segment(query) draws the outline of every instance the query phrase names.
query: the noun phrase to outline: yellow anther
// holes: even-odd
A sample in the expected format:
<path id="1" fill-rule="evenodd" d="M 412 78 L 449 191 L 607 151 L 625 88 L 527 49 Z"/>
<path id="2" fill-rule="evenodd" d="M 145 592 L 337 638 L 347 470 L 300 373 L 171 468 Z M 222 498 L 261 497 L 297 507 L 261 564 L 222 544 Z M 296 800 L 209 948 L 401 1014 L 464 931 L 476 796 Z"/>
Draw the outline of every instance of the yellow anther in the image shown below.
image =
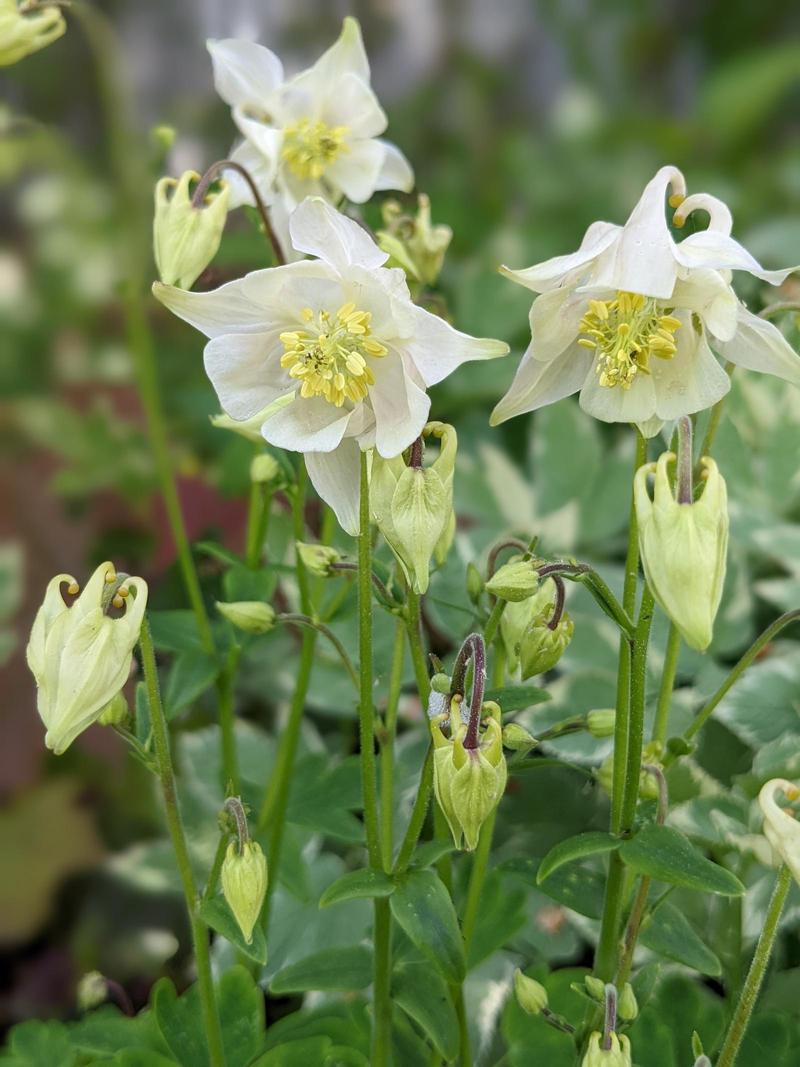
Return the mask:
<path id="1" fill-rule="evenodd" d="M 795 801 L 800 799 L 800 788 L 792 785 L 786 785 L 783 789 L 784 794 L 789 801 Z"/>
<path id="2" fill-rule="evenodd" d="M 113 570 L 106 573 L 105 578 L 105 582 L 108 584 L 113 584 L 118 579 L 116 574 Z"/>
<path id="3" fill-rule="evenodd" d="M 122 608 L 124 604 L 124 600 L 118 592 L 112 599 L 112 605 L 116 608 Z"/>
<path id="4" fill-rule="evenodd" d="M 599 351 L 595 367 L 601 386 L 611 388 L 618 385 L 625 389 L 629 389 L 638 373 L 650 374 L 649 361 L 651 356 L 666 359 L 672 358 L 677 350 L 673 334 L 681 325 L 680 320 L 666 311 L 662 312 L 655 300 L 642 295 L 620 291 L 613 300 L 603 301 L 592 299 L 588 301 L 588 310 L 581 321 L 578 342 L 582 347 Z"/>
<path id="5" fill-rule="evenodd" d="M 80 591 L 80 586 L 75 580 L 68 585 L 67 590 L 68 595 L 77 595 Z"/>
<path id="6" fill-rule="evenodd" d="M 118 591 L 118 595 L 123 598 L 127 598 L 130 592 L 129 588 L 125 586 L 121 586 Z"/>
<path id="7" fill-rule="evenodd" d="M 674 209 L 678 208 L 683 202 L 686 198 L 684 194 L 671 194 L 668 200 L 669 206 Z M 676 223 L 676 225 L 682 225 L 682 221 L 681 223 Z"/>
<path id="8" fill-rule="evenodd" d="M 337 159 L 340 154 L 349 150 L 344 140 L 349 128 L 345 126 L 331 127 L 321 121 L 303 119 L 285 128 L 282 156 L 290 170 L 301 180 L 317 180 L 321 178 L 329 166 Z"/>

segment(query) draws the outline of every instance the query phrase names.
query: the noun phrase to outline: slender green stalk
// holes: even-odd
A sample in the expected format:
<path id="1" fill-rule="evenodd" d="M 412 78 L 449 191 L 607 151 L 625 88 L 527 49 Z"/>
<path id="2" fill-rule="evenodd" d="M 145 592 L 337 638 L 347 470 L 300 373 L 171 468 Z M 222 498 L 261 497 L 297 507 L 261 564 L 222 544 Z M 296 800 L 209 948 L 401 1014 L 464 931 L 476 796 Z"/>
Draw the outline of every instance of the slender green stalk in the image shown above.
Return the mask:
<path id="1" fill-rule="evenodd" d="M 229 653 L 228 660 L 218 679 L 218 697 L 219 719 L 221 735 L 223 791 L 238 794 L 240 790 L 235 728 L 235 678 L 242 650 L 235 644 Z"/>
<path id="2" fill-rule="evenodd" d="M 154 650 L 148 621 L 145 617 L 140 634 L 140 646 L 144 679 L 147 693 L 156 760 L 165 808 L 166 819 L 173 847 L 189 917 L 196 964 L 203 1020 L 211 1067 L 224 1067 L 225 1061 L 220 1024 L 210 964 L 208 930 L 199 915 L 199 902 L 180 810 L 170 748 L 168 729 L 160 694 Z"/>
<path id="3" fill-rule="evenodd" d="M 393 792 L 394 770 L 394 753 L 398 711 L 405 654 L 405 635 L 402 621 L 398 620 L 395 636 L 389 682 L 389 688 L 380 748 L 380 797 L 381 831 L 384 870 L 391 871 L 393 856 L 393 839 L 394 803 Z"/>
<path id="4" fill-rule="evenodd" d="M 640 786 L 646 693 L 646 663 L 650 629 L 653 615 L 654 601 L 650 588 L 645 584 L 641 600 L 631 664 L 631 679 L 628 752 L 622 810 L 622 833 L 630 831 L 633 827 Z"/>
<path id="5" fill-rule="evenodd" d="M 468 1023 L 465 1007 L 462 986 L 451 986 L 451 991 L 458 1021 L 460 1037 L 458 1067 L 472 1067 L 473 1062 L 470 1045 Z"/>
<path id="6" fill-rule="evenodd" d="M 427 659 L 422 643 L 420 597 L 409 588 L 407 595 L 407 613 L 406 624 L 409 644 L 419 697 L 425 712 L 430 694 L 430 682 Z"/>
<path id="7" fill-rule="evenodd" d="M 613 980 L 615 974 L 621 914 L 625 887 L 625 867 L 616 850 L 610 855 L 600 932 L 594 965 L 595 976 L 606 982 Z"/>
<path id="8" fill-rule="evenodd" d="M 471 942 L 477 922 L 479 912 L 481 895 L 486 877 L 497 813 L 497 808 L 486 820 L 481 828 L 478 846 L 474 853 L 462 923 L 462 931 L 465 949 L 468 956 Z"/>
<path id="9" fill-rule="evenodd" d="M 488 647 L 493 642 L 498 630 L 502 615 L 505 609 L 507 602 L 501 598 L 498 598 L 490 613 L 484 628 L 484 639 Z"/>
<path id="10" fill-rule="evenodd" d="M 652 741 L 664 744 L 667 738 L 669 714 L 679 658 L 681 639 L 680 634 L 674 623 L 670 623 L 666 647 L 660 687 L 652 736 Z"/>
<path id="11" fill-rule="evenodd" d="M 357 691 L 359 690 L 359 677 L 347 652 L 342 643 L 326 624 L 302 614 L 298 613 L 282 613 L 276 616 L 276 621 L 310 628 L 322 635 L 328 640 L 336 651 Z"/>
<path id="12" fill-rule="evenodd" d="M 407 870 L 424 824 L 433 784 L 433 747 L 429 746 L 422 769 L 417 793 L 406 833 L 394 865 L 394 873 L 400 874 Z"/>
<path id="13" fill-rule="evenodd" d="M 391 974 L 392 965 L 391 950 L 391 914 L 389 901 L 386 897 L 374 899 L 374 927 L 373 931 L 374 975 L 373 997 L 374 1001 L 374 1026 L 371 1064 L 375 1067 L 389 1067 L 392 1061 L 392 1029 Z"/>
<path id="14" fill-rule="evenodd" d="M 774 945 L 781 915 L 792 883 L 792 874 L 788 867 L 784 865 L 779 872 L 753 959 L 731 1022 L 716 1067 L 733 1067 L 764 978 Z"/>
<path id="15" fill-rule="evenodd" d="M 246 564 L 250 569 L 255 569 L 259 566 L 264 545 L 267 536 L 273 495 L 269 487 L 254 481 L 251 485 L 249 503 L 246 542 Z"/>
<path id="16" fill-rule="evenodd" d="M 699 454 L 699 457 L 709 456 L 718 431 L 723 411 L 728 394 L 725 394 L 722 398 L 713 405 Z M 733 363 L 727 363 L 725 366 L 726 373 L 731 377 L 735 368 Z"/>
<path id="17" fill-rule="evenodd" d="M 215 895 L 230 836 L 228 833 L 222 832 L 220 836 L 212 865 L 205 888 L 202 895 L 202 900 L 204 903 Z"/>

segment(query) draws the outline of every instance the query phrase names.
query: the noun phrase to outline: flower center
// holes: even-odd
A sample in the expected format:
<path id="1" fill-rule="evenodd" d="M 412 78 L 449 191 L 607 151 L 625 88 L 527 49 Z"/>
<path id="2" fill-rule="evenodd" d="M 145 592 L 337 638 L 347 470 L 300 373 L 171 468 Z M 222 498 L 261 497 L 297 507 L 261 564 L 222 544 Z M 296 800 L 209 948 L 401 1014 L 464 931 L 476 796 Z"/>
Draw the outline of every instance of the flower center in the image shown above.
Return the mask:
<path id="1" fill-rule="evenodd" d="M 303 119 L 285 128 L 282 156 L 293 173 L 302 180 L 321 178 L 327 168 L 342 153 L 348 151 L 348 146 L 343 142 L 348 130 L 347 126 L 331 127 L 321 121 Z"/>
<path id="2" fill-rule="evenodd" d="M 320 396 L 340 408 L 346 399 L 357 402 L 365 398 L 375 379 L 367 358 L 381 358 L 387 354 L 387 348 L 371 336 L 370 327 L 371 313 L 357 309 L 354 303 L 348 301 L 333 316 L 325 310 L 315 314 L 309 307 L 302 310 L 302 317 L 309 325 L 309 329 L 284 332 L 279 336 L 285 350 L 280 364 L 289 371 L 290 376 L 301 381 L 300 395 L 305 398 Z"/>
<path id="3" fill-rule="evenodd" d="M 649 374 L 649 361 L 651 356 L 670 360 L 676 352 L 674 333 L 681 325 L 680 320 L 658 305 L 657 301 L 638 294 L 618 292 L 616 298 L 610 301 L 590 300 L 588 310 L 580 322 L 580 330 L 583 335 L 578 341 L 581 346 L 597 350 L 596 370 L 601 386 L 610 388 L 619 385 L 628 390 L 639 372 Z"/>

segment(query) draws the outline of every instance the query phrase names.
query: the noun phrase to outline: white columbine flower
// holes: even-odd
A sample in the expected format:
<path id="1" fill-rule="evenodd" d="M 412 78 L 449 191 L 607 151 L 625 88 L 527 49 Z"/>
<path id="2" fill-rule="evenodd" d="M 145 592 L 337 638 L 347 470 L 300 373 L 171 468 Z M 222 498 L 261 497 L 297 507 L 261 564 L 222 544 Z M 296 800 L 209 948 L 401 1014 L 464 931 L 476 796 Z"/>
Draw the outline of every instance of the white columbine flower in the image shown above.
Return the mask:
<path id="1" fill-rule="evenodd" d="M 376 190 L 411 190 L 414 183 L 412 168 L 397 147 L 379 138 L 387 127 L 387 118 L 370 86 L 370 69 L 357 19 L 347 17 L 339 38 L 311 68 L 286 80 L 281 61 L 273 52 L 255 43 L 231 39 L 208 42 L 218 94 L 229 104 L 244 141 L 230 156 L 249 170 L 266 202 L 270 204 L 276 230 L 285 237 L 287 216 L 306 196 L 320 196 L 336 205 L 344 196 L 356 203 L 366 202 Z M 250 193 L 238 174 L 225 172 L 232 185 L 232 206 L 252 202 Z"/>
<path id="2" fill-rule="evenodd" d="M 737 298 L 730 284 L 732 270 L 744 270 L 773 285 L 781 284 L 793 268 L 767 271 L 731 236 L 732 214 L 720 200 L 702 193 L 686 197 L 684 177 L 675 167 L 663 167 L 648 185 L 624 226 L 597 221 L 588 228 L 578 251 L 518 271 L 502 268 L 503 274 L 539 294 L 530 313 L 532 338 L 511 387 L 492 412 L 493 425 L 579 392 L 582 409 L 604 422 L 636 422 L 649 437 L 666 421 L 710 407 L 729 390 L 729 378 L 711 351 L 747 369 L 768 372 L 800 386 L 800 359 L 776 327 L 749 312 Z M 674 224 L 680 228 L 695 209 L 709 214 L 709 228 L 675 243 L 667 223 L 664 200 L 669 189 Z"/>
<path id="3" fill-rule="evenodd" d="M 26 651 L 27 661 L 36 681 L 39 714 L 47 730 L 44 743 L 57 754 L 63 753 L 80 733 L 100 718 L 105 708 L 119 693 L 129 676 L 133 649 L 138 639 L 147 599 L 147 584 L 140 578 L 117 575 L 113 563 L 105 562 L 96 569 L 83 590 L 71 575 L 59 574 L 49 582 L 43 603 L 37 612 Z M 65 584 L 70 595 L 80 594 L 70 607 L 65 602 L 60 589 Z M 124 612 L 119 618 L 108 613 L 112 607 Z"/>
<path id="4" fill-rule="evenodd" d="M 263 412 L 262 435 L 273 446 L 304 452 L 308 473 L 319 494 L 334 509 L 343 528 L 352 534 L 358 530 L 359 450 L 374 447 L 383 458 L 396 457 L 419 436 L 428 419 L 430 401 L 425 391 L 465 362 L 504 355 L 509 347 L 501 341 L 472 338 L 412 303 L 403 271 L 383 267 L 387 257 L 362 227 L 318 198 L 306 200 L 291 216 L 290 229 L 294 249 L 318 258 L 257 271 L 208 293 L 193 293 L 155 283 L 154 294 L 169 308 L 211 338 L 205 349 L 205 366 L 223 408 L 231 418 L 244 422 Z"/>
<path id="5" fill-rule="evenodd" d="M 778 861 L 786 864 L 790 869 L 796 881 L 800 884 L 800 823 L 793 815 L 778 804 L 775 798 L 776 793 L 781 792 L 787 801 L 797 801 L 800 797 L 800 788 L 785 779 L 773 779 L 764 785 L 759 794 L 758 801 L 764 817 L 764 834 L 772 847 Z"/>

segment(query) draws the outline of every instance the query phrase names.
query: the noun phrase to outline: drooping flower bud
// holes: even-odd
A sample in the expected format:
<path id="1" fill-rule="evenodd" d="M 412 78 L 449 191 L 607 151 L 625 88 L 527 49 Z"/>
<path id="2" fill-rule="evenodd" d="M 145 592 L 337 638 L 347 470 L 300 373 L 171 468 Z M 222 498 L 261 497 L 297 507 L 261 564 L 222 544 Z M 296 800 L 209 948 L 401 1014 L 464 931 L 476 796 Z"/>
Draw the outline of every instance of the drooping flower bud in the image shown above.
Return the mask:
<path id="1" fill-rule="evenodd" d="M 794 816 L 779 805 L 774 796 L 780 791 L 789 802 L 797 801 L 800 797 L 800 788 L 785 779 L 774 779 L 767 782 L 759 792 L 758 802 L 764 817 L 764 834 L 772 847 L 778 861 L 787 864 L 795 880 L 800 884 L 800 823 Z"/>
<path id="2" fill-rule="evenodd" d="M 607 1049 L 602 1048 L 602 1035 L 596 1031 L 591 1034 L 588 1048 L 582 1062 L 582 1067 L 632 1067 L 630 1040 L 624 1035 L 619 1035 L 613 1032 L 609 1035 L 611 1048 Z"/>
<path id="3" fill-rule="evenodd" d="M 500 567 L 486 583 L 486 590 L 491 594 L 511 602 L 520 602 L 532 597 L 537 591 L 539 587 L 539 576 L 533 565 L 532 561 L 518 559 L 509 562 Z"/>
<path id="4" fill-rule="evenodd" d="M 342 559 L 342 554 L 333 547 L 325 545 L 296 542 L 296 549 L 301 560 L 310 574 L 319 577 L 330 577 L 334 572 L 331 565 L 338 562 Z"/>
<path id="5" fill-rule="evenodd" d="M 97 720 L 100 725 L 112 726 L 119 725 L 126 721 L 130 713 L 127 701 L 123 692 L 119 692 L 102 710 Z"/>
<path id="6" fill-rule="evenodd" d="M 441 442 L 439 455 L 428 468 L 416 463 L 406 466 L 402 456 L 386 459 L 374 453 L 370 479 L 370 505 L 373 518 L 400 563 L 409 582 L 415 592 L 422 595 L 428 588 L 430 560 L 434 555 L 438 563 L 444 562 L 454 535 L 455 521 L 453 510 L 453 481 L 457 443 L 456 431 L 447 424 L 432 422 L 423 429 L 423 436 L 437 436 Z"/>
<path id="7" fill-rule="evenodd" d="M 484 588 L 484 582 L 480 572 L 473 562 L 470 561 L 467 565 L 466 572 L 466 586 L 468 597 L 473 604 L 478 604 Z"/>
<path id="8" fill-rule="evenodd" d="M 646 464 L 637 471 L 634 482 L 634 493 L 641 559 L 648 584 L 655 599 L 677 628 L 688 645 L 699 651 L 705 650 L 711 642 L 714 622 L 722 595 L 726 569 L 729 520 L 728 516 L 726 484 L 714 461 L 706 457 L 701 460 L 706 484 L 698 500 L 683 504 L 676 499 L 670 484 L 667 465 L 675 456 L 668 452 L 662 454 L 655 464 Z M 647 476 L 655 473 L 653 500 L 647 491 Z"/>
<path id="9" fill-rule="evenodd" d="M 106 561 L 97 568 L 76 600 L 68 608 L 61 594 L 61 586 L 66 583 L 68 595 L 78 594 L 80 587 L 71 575 L 61 574 L 52 579 L 48 585 L 44 601 L 35 618 L 26 652 L 28 663 L 38 686 L 38 712 L 47 729 L 45 744 L 57 754 L 62 754 L 79 734 L 98 719 L 108 704 L 122 689 L 130 673 L 133 649 L 138 639 L 147 600 L 147 584 L 140 578 L 117 574 L 112 563 Z M 123 613 L 114 619 L 109 613 L 113 608 Z"/>
<path id="10" fill-rule="evenodd" d="M 58 6 L 26 2 L 20 3 L 16 0 L 0 0 L 0 67 L 11 65 L 52 43 L 66 32 L 66 23 Z"/>
<path id="11" fill-rule="evenodd" d="M 503 727 L 502 734 L 503 746 L 512 751 L 519 751 L 526 752 L 537 745 L 539 743 L 535 737 L 528 732 L 524 727 L 517 723 L 509 723 Z"/>
<path id="12" fill-rule="evenodd" d="M 436 797 L 451 830 L 456 847 L 460 848 L 463 834 L 466 848 L 471 851 L 477 846 L 481 826 L 498 804 L 504 792 L 507 778 L 506 762 L 503 753 L 499 706 L 488 701 L 482 709 L 490 714 L 482 734 L 478 732 L 476 747 L 466 747 L 470 727 L 461 722 L 455 723 L 451 716 L 450 723 L 453 736 L 446 738 L 440 729 L 444 716 L 433 719 L 430 724 L 434 747 L 434 788 Z"/>
<path id="13" fill-rule="evenodd" d="M 267 889 L 268 879 L 267 861 L 258 843 L 248 839 L 243 844 L 240 852 L 237 842 L 231 842 L 228 847 L 221 871 L 221 881 L 224 897 L 236 920 L 247 943 L 251 944 L 253 930 L 258 919 Z"/>
<path id="14" fill-rule="evenodd" d="M 250 478 L 253 483 L 262 484 L 267 484 L 279 480 L 282 473 L 280 465 L 274 457 L 268 453 L 261 453 L 252 459 L 250 467 Z"/>
<path id="15" fill-rule="evenodd" d="M 615 709 L 592 709 L 587 713 L 586 718 L 587 729 L 592 736 L 599 739 L 613 736 L 615 729 L 616 713 Z"/>
<path id="16" fill-rule="evenodd" d="M 548 624 L 549 614 L 543 614 L 534 619 L 527 627 L 520 640 L 519 651 L 522 680 L 550 671 L 557 664 L 571 640 L 574 629 L 574 622 L 565 610 L 555 628 L 551 629 Z"/>
<path id="17" fill-rule="evenodd" d="M 84 974 L 80 979 L 77 986 L 76 997 L 79 1009 L 84 1012 L 93 1010 L 106 1001 L 108 994 L 108 987 L 106 979 L 101 972 L 94 970 Z"/>
<path id="18" fill-rule="evenodd" d="M 525 631 L 533 621 L 543 615 L 550 619 L 556 600 L 556 589 L 554 580 L 548 577 L 540 583 L 534 595 L 520 601 L 507 603 L 500 620 L 500 629 L 506 653 L 508 669 L 513 673 L 519 665 L 520 644 Z"/>
<path id="19" fill-rule="evenodd" d="M 587 974 L 584 979 L 584 985 L 588 995 L 599 1003 L 604 1003 L 606 992 L 606 983 L 590 974 Z"/>
<path id="20" fill-rule="evenodd" d="M 272 630 L 275 624 L 276 613 L 270 604 L 260 601 L 221 602 L 217 601 L 216 606 L 218 611 L 239 630 L 252 634 L 264 634 Z"/>
<path id="21" fill-rule="evenodd" d="M 638 1003 L 633 988 L 630 983 L 625 983 L 618 999 L 617 1008 L 618 1017 L 625 1022 L 632 1022 L 638 1017 Z"/>
<path id="22" fill-rule="evenodd" d="M 514 972 L 514 989 L 516 1000 L 524 1012 L 531 1015 L 538 1015 L 548 1007 L 548 995 L 544 985 L 524 974 L 518 967 Z"/>
<path id="23" fill-rule="evenodd" d="M 162 282 L 188 290 L 211 261 L 219 248 L 227 214 L 230 189 L 226 182 L 220 181 L 220 192 L 206 194 L 201 204 L 195 205 L 190 190 L 191 184 L 200 180 L 200 174 L 189 170 L 178 179 L 163 177 L 155 186 L 154 245 L 155 260 Z"/>
<path id="24" fill-rule="evenodd" d="M 377 232 L 377 243 L 390 257 L 387 266 L 400 266 L 412 280 L 431 286 L 439 276 L 446 251 L 452 238 L 452 231 L 449 226 L 441 225 L 431 226 L 430 200 L 426 194 L 419 194 L 417 217 L 404 213 L 400 204 L 394 200 L 386 200 L 382 207 L 383 221 L 386 228 Z"/>

